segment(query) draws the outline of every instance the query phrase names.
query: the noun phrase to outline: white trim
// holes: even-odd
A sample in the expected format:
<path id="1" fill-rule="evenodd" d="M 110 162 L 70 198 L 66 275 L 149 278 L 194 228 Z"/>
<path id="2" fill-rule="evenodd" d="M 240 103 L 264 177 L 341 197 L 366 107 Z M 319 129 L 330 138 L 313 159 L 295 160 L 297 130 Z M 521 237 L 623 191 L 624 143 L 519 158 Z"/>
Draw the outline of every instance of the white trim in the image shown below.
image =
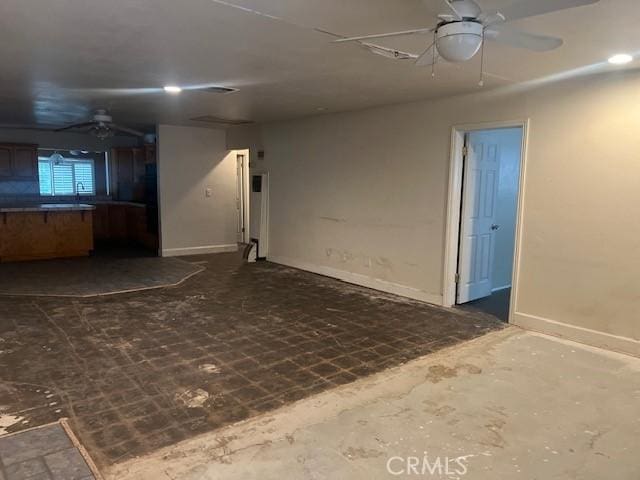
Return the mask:
<path id="1" fill-rule="evenodd" d="M 382 280 L 364 275 L 332 268 L 299 261 L 285 257 L 275 256 L 269 256 L 268 261 L 329 277 L 338 279 L 353 284 L 388 293 L 440 306 L 442 305 L 442 296 L 425 292 L 411 287 Z"/>
<path id="2" fill-rule="evenodd" d="M 261 214 L 261 226 L 259 252 L 262 258 L 267 258 L 269 255 L 269 248 L 270 226 L 269 222 L 270 212 L 270 179 L 269 172 L 264 172 L 260 174 L 262 177 L 262 196 L 261 205 L 262 209 Z"/>
<path id="3" fill-rule="evenodd" d="M 459 233 L 460 209 L 462 198 L 463 156 L 462 154 L 466 132 L 507 128 L 522 128 L 522 143 L 519 190 L 518 199 L 518 213 L 516 225 L 514 260 L 510 306 L 517 306 L 517 288 L 519 275 L 521 244 L 521 228 L 523 220 L 523 209 L 526 184 L 525 179 L 527 167 L 528 139 L 529 139 L 530 119 L 459 125 L 452 127 L 451 142 L 448 203 L 447 204 L 447 214 L 443 285 L 443 306 L 452 307 L 456 302 L 456 284 L 457 262 L 459 246 Z M 513 315 L 514 308 L 510 308 L 510 323 Z"/>
<path id="4" fill-rule="evenodd" d="M 250 180 L 250 165 L 251 151 L 248 149 L 244 150 L 240 150 L 244 153 L 243 172 L 243 193 L 244 224 L 243 226 L 244 230 L 243 243 L 250 243 L 250 187 L 251 189 Z"/>
<path id="5" fill-rule="evenodd" d="M 533 315 L 526 314 L 518 312 L 514 312 L 511 316 L 510 322 L 525 329 L 554 336 L 604 349 L 635 356 L 640 357 L 640 340 L 636 340 L 631 338 L 618 336 L 603 332 L 563 323 Z"/>
<path id="6" fill-rule="evenodd" d="M 503 286 L 492 288 L 492 293 L 498 292 L 504 290 L 511 288 L 511 285 L 505 285 Z"/>
<path id="7" fill-rule="evenodd" d="M 238 213 L 242 220 L 238 219 L 238 223 L 241 227 L 242 231 L 238 232 L 239 241 L 243 243 L 249 243 L 250 239 L 249 228 L 250 228 L 249 217 L 249 191 L 250 186 L 249 177 L 249 150 L 235 150 L 231 151 L 236 155 L 236 164 L 238 176 L 237 180 L 238 192 L 237 191 Z"/>
<path id="8" fill-rule="evenodd" d="M 235 252 L 238 251 L 238 247 L 237 242 L 233 244 L 204 246 L 194 247 L 176 248 L 162 249 L 161 254 L 162 257 L 170 257 L 194 255 L 207 254 L 231 252 Z"/>

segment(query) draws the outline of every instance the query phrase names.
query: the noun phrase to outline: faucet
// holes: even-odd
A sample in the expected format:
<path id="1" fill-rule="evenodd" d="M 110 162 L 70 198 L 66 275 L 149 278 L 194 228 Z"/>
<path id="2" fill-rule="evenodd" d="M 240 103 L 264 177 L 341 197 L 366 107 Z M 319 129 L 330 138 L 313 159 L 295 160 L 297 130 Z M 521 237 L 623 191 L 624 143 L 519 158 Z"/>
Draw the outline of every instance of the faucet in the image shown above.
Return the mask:
<path id="1" fill-rule="evenodd" d="M 81 186 L 83 193 L 85 190 L 85 188 L 82 182 L 77 182 L 76 187 L 76 198 L 78 205 L 80 202 L 80 188 Z"/>

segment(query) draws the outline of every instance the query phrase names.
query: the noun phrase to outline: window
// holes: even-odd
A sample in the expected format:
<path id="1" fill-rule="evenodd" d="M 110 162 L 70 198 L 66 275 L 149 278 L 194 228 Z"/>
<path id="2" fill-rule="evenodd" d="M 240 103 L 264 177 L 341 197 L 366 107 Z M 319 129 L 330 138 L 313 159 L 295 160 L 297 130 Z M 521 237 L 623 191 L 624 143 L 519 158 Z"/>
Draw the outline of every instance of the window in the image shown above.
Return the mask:
<path id="1" fill-rule="evenodd" d="M 77 194 L 84 195 L 95 195 L 94 161 L 90 159 L 69 159 L 65 158 L 63 161 L 53 160 L 47 157 L 39 157 L 38 165 L 39 167 L 39 174 L 40 194 L 44 196 L 50 196 L 73 195 Z"/>

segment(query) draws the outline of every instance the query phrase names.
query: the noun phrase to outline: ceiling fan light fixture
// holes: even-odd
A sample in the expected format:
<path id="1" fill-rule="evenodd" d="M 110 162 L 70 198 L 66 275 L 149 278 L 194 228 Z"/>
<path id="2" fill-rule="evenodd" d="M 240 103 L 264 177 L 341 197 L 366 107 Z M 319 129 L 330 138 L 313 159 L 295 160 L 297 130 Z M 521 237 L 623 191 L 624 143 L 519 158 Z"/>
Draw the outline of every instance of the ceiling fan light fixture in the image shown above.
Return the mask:
<path id="1" fill-rule="evenodd" d="M 58 165 L 62 164 L 65 160 L 65 159 L 60 153 L 56 152 L 55 152 L 50 156 L 49 160 L 53 162 L 54 165 Z"/>
<path id="2" fill-rule="evenodd" d="M 481 48 L 483 40 L 483 25 L 477 22 L 469 21 L 461 21 L 444 24 L 438 28 L 436 35 L 436 46 L 439 54 L 446 60 L 452 62 L 464 62 L 469 60 L 475 56 Z"/>
<path id="3" fill-rule="evenodd" d="M 633 60 L 632 56 L 628 54 L 616 54 L 609 58 L 608 61 L 610 64 L 617 65 L 623 65 L 629 63 Z"/>
<path id="4" fill-rule="evenodd" d="M 110 128 L 105 125 L 94 125 L 89 131 L 90 134 L 96 137 L 101 140 L 105 140 L 106 139 L 114 136 L 115 134 L 114 130 Z"/>
<path id="5" fill-rule="evenodd" d="M 178 86 L 174 85 L 166 85 L 168 86 L 164 86 L 163 88 L 166 93 L 173 94 L 178 94 L 182 92 L 182 88 Z"/>

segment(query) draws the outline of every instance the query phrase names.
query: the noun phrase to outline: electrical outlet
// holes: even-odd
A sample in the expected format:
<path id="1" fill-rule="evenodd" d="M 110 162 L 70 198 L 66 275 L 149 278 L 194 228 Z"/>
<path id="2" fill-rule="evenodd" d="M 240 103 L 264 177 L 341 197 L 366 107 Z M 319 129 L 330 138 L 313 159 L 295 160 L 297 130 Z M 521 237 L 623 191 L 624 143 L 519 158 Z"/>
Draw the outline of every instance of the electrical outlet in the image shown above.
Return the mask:
<path id="1" fill-rule="evenodd" d="M 206 188 L 205 192 L 205 196 L 207 197 L 211 197 L 212 195 L 212 189 L 210 188 Z"/>

